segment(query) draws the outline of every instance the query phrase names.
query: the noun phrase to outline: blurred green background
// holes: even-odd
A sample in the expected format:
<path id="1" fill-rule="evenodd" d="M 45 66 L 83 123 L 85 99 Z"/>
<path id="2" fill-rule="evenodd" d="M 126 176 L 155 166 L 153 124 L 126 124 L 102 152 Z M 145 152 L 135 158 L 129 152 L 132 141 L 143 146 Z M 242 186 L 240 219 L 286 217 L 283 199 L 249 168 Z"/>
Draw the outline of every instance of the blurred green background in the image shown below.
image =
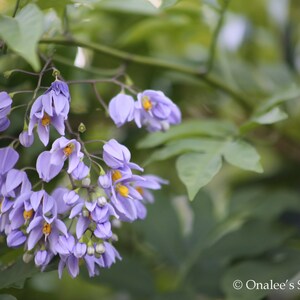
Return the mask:
<path id="1" fill-rule="evenodd" d="M 300 92 L 299 83 L 300 59 L 299 26 L 300 2 L 295 0 L 200 0 L 165 0 L 159 9 L 146 0 L 34 0 L 20 0 L 19 9 L 30 3 L 36 4 L 43 13 L 44 32 L 38 47 L 43 56 L 52 56 L 54 65 L 65 80 L 102 79 L 112 78 L 122 65 L 127 75 L 120 78 L 122 82 L 139 90 L 150 89 L 162 90 L 179 106 L 183 114 L 183 129 L 173 129 L 164 136 L 158 134 L 150 135 L 131 124 L 117 129 L 99 104 L 91 85 L 83 84 L 70 85 L 72 99 L 70 121 L 75 130 L 82 121 L 88 130 L 82 135 L 83 140 L 116 138 L 132 150 L 132 160 L 143 165 L 150 157 L 153 162 L 146 164 L 146 173 L 153 173 L 170 180 L 170 184 L 155 194 L 156 202 L 148 207 L 147 219 L 114 229 L 120 240 L 115 244 L 124 260 L 103 271 L 98 278 L 89 279 L 83 267 L 78 278 L 72 280 L 66 272 L 60 281 L 56 271 L 37 273 L 23 283 L 24 278 L 31 276 L 34 269 L 17 267 L 18 281 L 4 268 L 7 255 L 3 240 L 0 247 L 1 261 L 0 285 L 2 294 L 11 294 L 20 300 L 35 299 L 121 299 L 200 299 L 254 300 L 259 299 L 300 299 L 300 188 Z M 6 73 L 15 68 L 32 71 L 31 66 L 22 58 L 3 46 L 0 58 L 0 89 L 12 92 L 35 89 L 37 78 L 18 72 Z M 155 59 L 149 63 L 121 59 L 89 46 L 90 42 Z M 197 190 L 204 185 L 192 202 L 188 200 L 186 188 L 179 178 L 189 185 L 185 176 L 187 171 L 176 159 L 176 155 L 187 155 Z M 239 279 L 245 284 L 250 279 L 263 283 L 272 281 L 288 283 L 284 290 L 233 288 L 233 281 Z M 20 148 L 22 159 L 17 166 L 34 165 L 37 155 L 44 149 L 38 140 L 31 149 Z M 22 131 L 25 106 L 13 111 L 10 116 L 12 125 L 6 134 L 17 136 Z M 232 140 L 247 142 L 246 146 L 234 150 L 231 160 L 218 150 L 214 143 Z M 101 82 L 95 86 L 105 103 L 122 90 L 118 84 Z M 197 167 L 198 160 L 191 160 L 196 151 L 204 151 L 207 160 L 223 156 L 222 169 L 212 169 L 210 164 Z M 16 2 L 10 0 L 0 0 L 0 13 L 12 16 Z M 33 95 L 29 93 L 15 93 L 14 105 L 27 103 Z M 82 41 L 81 47 L 60 44 L 57 39 L 69 41 L 73 39 Z M 47 87 L 53 79 L 50 72 L 43 76 L 42 87 Z M 257 158 L 259 154 L 264 173 L 254 173 L 259 170 Z M 100 151 L 99 145 L 90 144 L 90 151 Z M 64 179 L 58 178 L 50 188 Z M 37 179 L 33 171 L 30 179 Z M 294 283 L 294 288 L 289 288 L 289 283 Z M 1 147 L 7 144 L 1 139 Z"/>

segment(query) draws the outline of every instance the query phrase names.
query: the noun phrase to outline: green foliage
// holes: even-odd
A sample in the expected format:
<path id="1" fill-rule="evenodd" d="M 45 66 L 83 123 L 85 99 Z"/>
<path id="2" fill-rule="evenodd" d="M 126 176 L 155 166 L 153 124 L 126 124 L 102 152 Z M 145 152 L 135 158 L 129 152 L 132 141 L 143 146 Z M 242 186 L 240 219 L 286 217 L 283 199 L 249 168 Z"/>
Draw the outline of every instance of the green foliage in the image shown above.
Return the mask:
<path id="1" fill-rule="evenodd" d="M 40 63 L 36 51 L 38 42 L 43 32 L 43 15 L 37 6 L 32 4 L 28 4 L 19 12 L 15 18 L 12 18 L 4 15 L 0 15 L 0 35 L 3 40 L 7 43 L 10 48 L 21 56 L 30 63 L 34 70 L 38 71 L 40 67 Z"/>
<path id="2" fill-rule="evenodd" d="M 163 192 L 155 194 L 156 202 L 148 207 L 148 217 L 143 221 L 115 230 L 120 240 L 115 245 L 124 259 L 107 270 L 101 270 L 100 276 L 92 279 L 81 269 L 81 277 L 72 282 L 65 273 L 62 281 L 55 281 L 58 272 L 48 273 L 50 280 L 43 284 L 34 282 L 40 275 L 33 263 L 23 264 L 21 251 L 6 249 L 4 240 L 0 241 L 0 300 L 20 299 L 64 299 L 67 287 L 73 291 L 71 299 L 115 299 L 119 298 L 164 300 L 185 299 L 260 300 L 274 292 L 278 299 L 290 296 L 267 290 L 233 289 L 233 282 L 238 279 L 245 283 L 250 279 L 260 282 L 292 280 L 299 271 L 299 218 L 300 214 L 299 185 L 300 98 L 298 57 L 299 5 L 296 1 L 285 1 L 287 10 L 277 8 L 277 18 L 273 11 L 280 1 L 274 0 L 230 1 L 219 34 L 216 30 L 225 0 L 162 0 L 159 9 L 147 0 L 36 0 L 20 1 L 13 18 L 16 1 L 4 0 L 0 2 L 0 72 L 10 76 L 0 77 L 0 91 L 5 90 L 14 95 L 14 106 L 22 105 L 8 116 L 13 126 L 4 135 L 18 136 L 23 127 L 24 107 L 31 99 L 39 77 L 20 73 L 14 69 L 30 70 L 26 63 L 38 72 L 46 57 L 53 56 L 53 63 L 65 80 L 102 80 L 95 86 L 105 103 L 122 90 L 131 95 L 133 90 L 155 89 L 164 91 L 182 110 L 183 123 L 165 132 L 147 134 L 128 124 L 117 130 L 105 113 L 89 84 L 70 85 L 72 96 L 70 123 L 74 129 L 84 122 L 84 130 L 79 130 L 83 140 L 109 139 L 112 135 L 132 148 L 132 161 L 144 163 L 146 172 L 156 174 L 170 180 L 170 184 Z M 21 149 L 23 159 L 18 163 L 20 168 L 30 162 L 34 167 L 37 155 L 44 149 L 36 141 L 32 149 Z M 229 25 L 238 21 L 235 29 L 245 28 L 244 34 L 237 45 L 229 44 L 238 36 L 237 32 L 223 35 Z M 40 85 L 46 88 L 54 78 L 45 74 Z M 101 149 L 98 143 L 85 145 L 97 154 Z M 81 50 L 84 62 L 78 63 L 78 55 Z M 121 80 L 123 85 L 114 85 L 113 80 Z M 33 276 L 33 280 L 24 285 L 25 280 Z M 207 75 L 208 62 L 213 64 Z M 46 188 L 50 190 L 55 186 L 50 184 Z M 55 263 L 49 270 L 57 268 Z M 116 78 L 121 70 L 125 72 Z"/>

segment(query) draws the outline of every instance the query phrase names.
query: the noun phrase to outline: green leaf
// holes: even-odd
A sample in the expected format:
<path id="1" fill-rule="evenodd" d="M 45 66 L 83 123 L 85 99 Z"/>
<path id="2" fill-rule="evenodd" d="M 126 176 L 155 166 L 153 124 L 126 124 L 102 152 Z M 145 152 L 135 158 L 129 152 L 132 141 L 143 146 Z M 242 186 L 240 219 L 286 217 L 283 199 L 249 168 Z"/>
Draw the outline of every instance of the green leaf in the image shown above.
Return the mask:
<path id="1" fill-rule="evenodd" d="M 225 142 L 221 141 L 207 138 L 201 138 L 197 139 L 184 139 L 172 141 L 165 146 L 161 149 L 154 151 L 145 163 L 145 165 L 155 161 L 165 160 L 174 156 L 184 153 L 193 151 L 197 152 L 201 152 L 208 153 L 221 146 Z"/>
<path id="2" fill-rule="evenodd" d="M 13 18 L 2 15 L 0 15 L 0 35 L 1 37 L 13 51 L 17 53 L 30 63 L 34 70 L 38 71 L 40 67 L 40 63 L 36 52 L 37 44 L 43 32 L 43 14 L 37 6 L 33 4 L 28 4 L 18 13 L 15 19 Z"/>
<path id="3" fill-rule="evenodd" d="M 123 13 L 128 13 L 144 15 L 155 15 L 161 12 L 157 9 L 151 4 L 146 0 L 128 0 L 124 1 L 116 0 L 103 0 L 99 2 L 99 7 L 101 7 L 101 9 L 115 11 Z"/>
<path id="4" fill-rule="evenodd" d="M 68 4 L 75 4 L 73 3 L 77 1 L 67 0 L 50 0 L 52 1 L 37 0 L 36 3 L 42 10 L 51 9 L 55 9 L 59 16 L 62 16 L 65 9 Z"/>
<path id="5" fill-rule="evenodd" d="M 240 132 L 244 133 L 255 128 L 256 127 L 260 124 L 266 124 L 266 125 L 275 123 L 284 120 L 289 117 L 288 116 L 288 115 L 278 107 L 275 107 L 271 109 L 271 110 L 259 115 L 255 115 L 247 122 L 240 127 Z"/>
<path id="6" fill-rule="evenodd" d="M 187 153 L 189 154 L 184 154 L 178 158 L 176 164 L 177 170 L 179 177 L 186 187 L 187 187 L 189 199 L 193 200 L 200 188 L 209 183 L 214 176 L 218 173 L 222 165 L 222 161 L 220 153 L 207 153 L 203 154 L 197 153 Z"/>
<path id="7" fill-rule="evenodd" d="M 260 157 L 255 148 L 246 142 L 241 140 L 237 140 L 227 144 L 227 145 L 224 149 L 223 153 L 225 158 L 227 162 L 242 169 L 253 171 L 260 173 L 264 171 L 263 170 L 261 164 L 259 163 Z"/>
<path id="8" fill-rule="evenodd" d="M 266 251 L 280 246 L 287 238 L 291 236 L 294 232 L 291 228 L 276 226 L 270 220 L 256 219 L 252 218 L 240 227 L 233 231 L 229 232 L 216 242 L 209 250 L 209 255 L 216 256 L 221 256 L 224 258 L 233 258 L 238 257 L 260 255 Z"/>
<path id="9" fill-rule="evenodd" d="M 12 295 L 8 294 L 0 294 L 0 300 L 17 300 L 17 298 Z"/>
<path id="10" fill-rule="evenodd" d="M 15 262 L 15 263 L 8 267 L 0 271 L 0 289 L 12 287 L 22 288 L 23 285 L 25 280 L 30 277 L 39 272 L 41 272 L 35 267 L 34 263 L 29 263 L 27 264 L 23 262 L 22 257 Z"/>
<path id="11" fill-rule="evenodd" d="M 299 99 L 300 97 L 300 88 L 294 85 L 292 85 L 286 89 L 278 92 L 272 97 L 263 102 L 257 109 L 257 113 L 260 113 L 268 111 L 274 107 L 282 103 L 290 100 Z"/>
<path id="12" fill-rule="evenodd" d="M 150 134 L 143 139 L 137 144 L 138 148 L 151 148 L 165 143 L 172 140 L 188 137 L 197 136 L 225 137 L 236 133 L 236 127 L 231 123 L 223 121 L 213 120 L 192 120 L 183 123 L 177 126 L 172 127 L 166 132 L 158 132 Z"/>

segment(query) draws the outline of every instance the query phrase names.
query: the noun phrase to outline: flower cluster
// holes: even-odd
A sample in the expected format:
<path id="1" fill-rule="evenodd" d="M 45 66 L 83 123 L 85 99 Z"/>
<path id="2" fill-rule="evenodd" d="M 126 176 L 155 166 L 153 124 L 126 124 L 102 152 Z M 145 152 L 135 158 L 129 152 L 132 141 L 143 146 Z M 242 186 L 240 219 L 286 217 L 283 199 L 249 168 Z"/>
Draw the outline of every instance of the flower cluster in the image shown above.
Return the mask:
<path id="1" fill-rule="evenodd" d="M 119 127 L 130 121 L 134 120 L 138 127 L 146 126 L 147 130 L 151 132 L 168 130 L 171 125 L 179 124 L 181 121 L 181 113 L 177 105 L 172 102 L 169 98 L 165 96 L 162 91 L 147 90 L 137 95 L 137 101 L 134 101 L 133 97 L 123 94 L 119 94 L 110 101 L 109 106 L 109 113 L 117 127 Z"/>
<path id="2" fill-rule="evenodd" d="M 73 278 L 79 274 L 81 262 L 85 264 L 90 276 L 98 275 L 101 268 L 108 268 L 121 257 L 112 243 L 118 239 L 114 231 L 114 225 L 146 218 L 147 211 L 145 204 L 155 201 L 151 190 L 159 189 L 168 182 L 154 175 L 140 175 L 144 168 L 131 161 L 131 154 L 128 148 L 113 139 L 104 143 L 101 157 L 97 157 L 103 161 L 102 167 L 93 161 L 94 156 L 87 151 L 81 139 L 69 139 L 65 137 L 65 124 L 70 106 L 70 94 L 66 83 L 56 80 L 46 92 L 35 100 L 31 108 L 29 125 L 19 136 L 20 143 L 27 148 L 33 144 L 33 130 L 37 126 L 37 133 L 44 146 L 49 143 L 50 124 L 62 135 L 53 142 L 50 150 L 46 150 L 39 154 L 36 161 L 36 170 L 41 181 L 32 185 L 25 171 L 15 168 L 19 158 L 17 151 L 11 146 L 0 148 L 0 233 L 6 236 L 7 245 L 12 248 L 24 247 L 24 262 L 34 260 L 36 266 L 44 270 L 55 257 L 59 257 L 58 273 L 60 278 L 65 268 Z M 118 126 L 134 118 L 138 125 L 145 125 L 151 130 L 166 129 L 167 124 L 177 124 L 180 120 L 180 113 L 176 105 L 160 92 L 146 91 L 138 96 L 138 103 L 133 103 L 130 96 L 118 95 L 110 104 L 110 110 L 114 111 L 114 116 Z M 10 111 L 12 100 L 3 91 L 0 95 L 0 131 L 5 129 L 10 125 L 7 116 Z M 67 177 L 71 185 L 57 187 L 50 193 L 44 186 L 59 175 L 63 183 Z M 121 96 L 125 100 L 124 113 L 116 108 Z M 98 172 L 93 171 L 92 166 L 100 167 Z"/>

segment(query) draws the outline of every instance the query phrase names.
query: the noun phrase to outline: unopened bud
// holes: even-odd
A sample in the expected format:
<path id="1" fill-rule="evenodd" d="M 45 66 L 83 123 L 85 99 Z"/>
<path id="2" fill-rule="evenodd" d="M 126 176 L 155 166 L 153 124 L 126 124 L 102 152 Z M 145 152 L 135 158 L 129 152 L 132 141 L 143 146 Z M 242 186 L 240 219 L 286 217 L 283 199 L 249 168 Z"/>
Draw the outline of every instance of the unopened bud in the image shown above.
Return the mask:
<path id="1" fill-rule="evenodd" d="M 117 219 L 113 219 L 111 222 L 113 227 L 116 228 L 121 228 L 122 224 L 122 222 L 121 221 Z"/>
<path id="2" fill-rule="evenodd" d="M 84 209 L 82 213 L 83 217 L 89 217 L 89 213 L 90 214 L 88 210 Z"/>
<path id="3" fill-rule="evenodd" d="M 118 236 L 116 234 L 112 234 L 111 239 L 113 241 L 118 241 Z"/>
<path id="4" fill-rule="evenodd" d="M 86 131 L 86 127 L 84 123 L 80 123 L 78 127 L 78 132 L 83 133 Z"/>
<path id="5" fill-rule="evenodd" d="M 90 255 L 94 255 L 95 254 L 95 250 L 93 246 L 88 246 L 87 250 L 87 254 Z"/>
<path id="6" fill-rule="evenodd" d="M 27 252 L 26 251 L 23 255 L 23 261 L 26 263 L 28 263 L 32 261 L 33 257 L 33 255 L 31 253 Z"/>
<path id="7" fill-rule="evenodd" d="M 91 184 L 91 180 L 88 176 L 86 179 L 85 177 L 82 181 L 82 185 L 87 186 L 89 186 Z"/>
<path id="8" fill-rule="evenodd" d="M 98 198 L 97 201 L 98 205 L 101 207 L 106 205 L 107 203 L 107 199 L 103 196 L 102 196 Z"/>
<path id="9" fill-rule="evenodd" d="M 103 243 L 100 243 L 96 245 L 96 249 L 95 249 L 97 253 L 102 254 L 105 252 L 105 247 Z"/>
<path id="10" fill-rule="evenodd" d="M 52 77 L 53 75 L 57 80 L 57 78 L 60 74 L 60 71 L 54 68 L 52 73 Z"/>

